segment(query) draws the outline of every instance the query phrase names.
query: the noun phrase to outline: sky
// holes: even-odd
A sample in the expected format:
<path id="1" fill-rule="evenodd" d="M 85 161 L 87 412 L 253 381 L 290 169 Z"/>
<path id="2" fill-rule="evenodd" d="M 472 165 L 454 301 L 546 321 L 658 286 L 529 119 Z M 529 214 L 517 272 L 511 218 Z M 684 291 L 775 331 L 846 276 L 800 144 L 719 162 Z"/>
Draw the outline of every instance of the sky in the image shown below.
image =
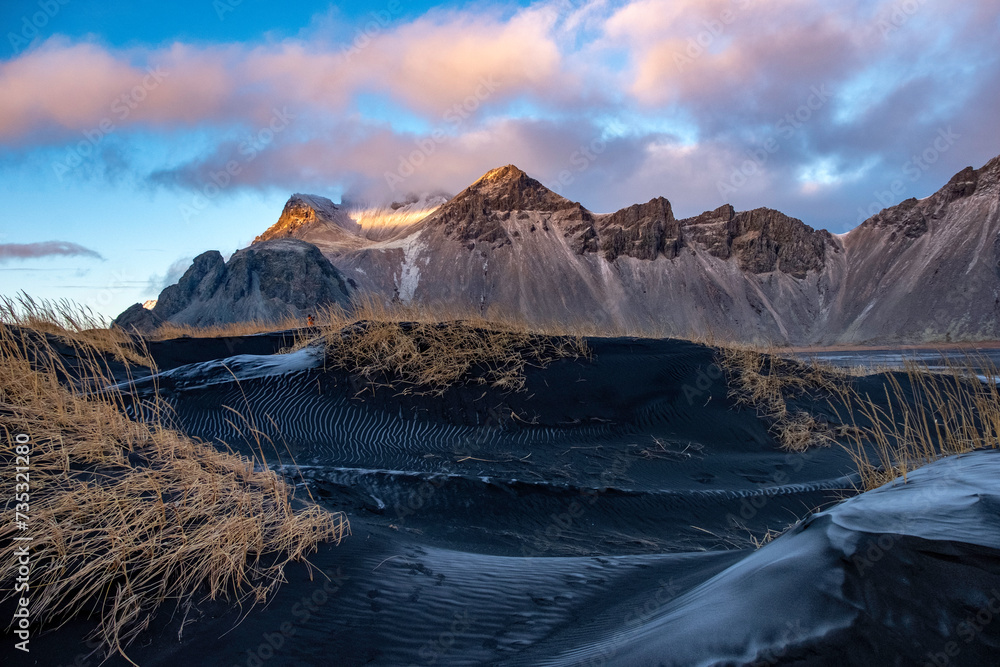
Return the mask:
<path id="1" fill-rule="evenodd" d="M 97 1 L 93 0 L 5 0 L 0 5 L 0 294 L 73 300 L 107 318 L 156 295 L 200 253 L 214 248 L 228 257 L 276 221 L 288 196 L 297 191 L 375 205 L 438 189 L 455 194 L 492 168 L 513 163 L 555 191 L 600 213 L 665 195 L 680 218 L 731 203 L 739 210 L 768 206 L 835 233 L 844 233 L 885 206 L 933 193 L 965 166 L 978 167 L 1000 153 L 1000 3 L 994 0 L 947 3 L 942 0 L 567 0 L 433 3 L 398 0 L 275 3 L 262 0 Z"/>

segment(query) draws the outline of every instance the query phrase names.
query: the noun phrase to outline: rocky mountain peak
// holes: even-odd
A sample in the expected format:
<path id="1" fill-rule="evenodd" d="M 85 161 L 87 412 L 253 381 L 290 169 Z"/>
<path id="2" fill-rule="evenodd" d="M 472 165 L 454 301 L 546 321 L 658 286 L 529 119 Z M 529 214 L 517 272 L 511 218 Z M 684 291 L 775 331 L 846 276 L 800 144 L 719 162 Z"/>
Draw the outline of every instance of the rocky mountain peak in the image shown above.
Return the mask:
<path id="1" fill-rule="evenodd" d="M 277 222 L 256 238 L 253 243 L 289 237 L 297 238 L 303 233 L 317 226 L 340 227 L 356 233 L 356 224 L 352 222 L 343 210 L 326 197 L 296 193 L 289 198 Z"/>
<path id="2" fill-rule="evenodd" d="M 507 165 L 487 172 L 445 206 L 460 205 L 467 207 L 471 205 L 485 212 L 543 211 L 550 212 L 580 206 L 555 193 L 514 165 Z"/>
<path id="3" fill-rule="evenodd" d="M 996 156 L 978 169 L 969 166 L 954 175 L 939 193 L 944 194 L 949 201 L 977 194 L 995 193 L 1000 192 L 1000 156 Z"/>
<path id="4" fill-rule="evenodd" d="M 980 181 L 995 185 L 1000 183 L 1000 154 L 990 160 L 982 167 L 977 172 Z"/>
<path id="5" fill-rule="evenodd" d="M 758 274 L 779 270 L 803 280 L 809 271 L 820 271 L 824 267 L 828 247 L 835 247 L 831 234 L 824 230 L 816 230 L 798 219 L 769 208 L 759 208 L 738 213 L 731 220 L 729 227 L 731 253 L 736 255 L 743 270 Z"/>
<path id="6" fill-rule="evenodd" d="M 799 220 L 772 209 L 762 208 L 738 212 L 728 203 L 716 209 L 679 221 L 682 243 L 701 246 L 711 255 L 725 260 L 735 256 L 742 270 L 757 274 L 781 271 L 801 279 L 810 271 L 821 271 L 825 264 L 828 247 L 839 251 L 830 234 L 824 230 L 816 230 Z"/>
<path id="7" fill-rule="evenodd" d="M 970 166 L 959 171 L 942 187 L 932 195 L 923 199 L 910 198 L 877 213 L 851 232 L 852 236 L 860 238 L 868 235 L 871 230 L 885 230 L 891 242 L 897 239 L 910 240 L 916 239 L 929 232 L 931 220 L 943 217 L 945 209 L 953 202 L 975 195 L 979 195 L 1000 190 L 1000 155 L 978 170 Z"/>
<path id="8" fill-rule="evenodd" d="M 559 213 L 558 219 L 571 227 L 593 224 L 592 215 L 578 203 L 573 202 L 548 189 L 538 181 L 513 165 L 507 165 L 488 172 L 440 208 L 429 220 L 429 224 L 442 228 L 447 236 L 453 236 L 463 242 L 509 243 L 510 236 L 504 223 L 513 213 L 523 217 L 527 212 Z"/>
<path id="9" fill-rule="evenodd" d="M 935 193 L 922 199 L 910 198 L 877 213 L 850 232 L 850 236 L 857 238 L 867 237 L 873 230 L 888 230 L 889 240 L 894 241 L 898 238 L 912 240 L 921 237 L 930 230 L 930 220 L 942 219 L 951 203 L 970 197 L 997 196 L 1000 191 L 1000 156 L 996 156 L 979 169 L 969 166 L 954 174 L 950 180 Z"/>
<path id="10" fill-rule="evenodd" d="M 533 180 L 522 170 L 512 164 L 508 164 L 491 170 L 478 179 L 473 185 L 488 185 L 501 182 L 518 181 L 528 181 Z"/>
<path id="11" fill-rule="evenodd" d="M 336 303 L 344 307 L 350 307 L 351 288 L 341 273 L 313 244 L 293 238 L 278 238 L 253 244 L 237 252 L 226 263 L 218 251 L 209 251 L 199 255 L 177 283 L 161 291 L 155 306 L 149 311 L 137 303 L 115 319 L 115 324 L 126 329 L 149 330 L 165 322 L 204 326 L 230 322 L 253 321 L 279 321 L 287 316 L 303 318 L 322 306 Z"/>
<path id="12" fill-rule="evenodd" d="M 953 200 L 963 197 L 969 196 L 975 193 L 977 187 L 979 176 L 979 172 L 971 166 L 969 166 L 954 175 L 942 189 L 949 200 Z"/>

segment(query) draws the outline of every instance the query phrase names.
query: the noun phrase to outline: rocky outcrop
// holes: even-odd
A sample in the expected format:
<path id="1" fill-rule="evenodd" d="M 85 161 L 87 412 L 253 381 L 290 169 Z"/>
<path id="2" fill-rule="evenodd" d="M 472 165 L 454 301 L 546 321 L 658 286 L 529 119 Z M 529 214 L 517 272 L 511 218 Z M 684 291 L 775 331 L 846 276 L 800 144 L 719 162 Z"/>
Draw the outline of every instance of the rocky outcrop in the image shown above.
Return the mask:
<path id="1" fill-rule="evenodd" d="M 121 328 L 127 331 L 139 333 L 153 331 L 164 323 L 163 319 L 153 314 L 150 309 L 145 308 L 142 304 L 136 303 L 124 311 L 116 318 L 112 321 L 112 326 Z"/>
<path id="2" fill-rule="evenodd" d="M 582 237 L 581 247 L 585 247 L 592 235 L 593 216 L 580 205 L 556 194 L 512 164 L 490 171 L 437 210 L 427 221 L 427 226 L 441 228 L 447 236 L 472 245 L 476 242 L 499 245 L 511 242 L 511 234 L 506 223 L 513 216 L 523 219 L 528 211 L 549 214 L 554 223 L 558 221 L 571 236 Z"/>
<path id="3" fill-rule="evenodd" d="M 890 241 L 894 241 L 898 238 L 910 240 L 917 239 L 927 232 L 929 228 L 928 220 L 925 207 L 918 205 L 919 201 L 913 197 L 891 207 L 883 210 L 867 220 L 859 227 L 862 233 L 869 229 L 878 230 L 878 234 L 885 235 Z"/>
<path id="4" fill-rule="evenodd" d="M 943 188 L 940 193 L 940 197 L 944 200 L 948 202 L 954 201 L 961 198 L 970 196 L 976 192 L 980 174 L 980 170 L 977 170 L 970 166 L 955 174 Z M 989 164 L 981 170 L 986 174 L 989 170 Z"/>
<path id="5" fill-rule="evenodd" d="M 762 208 L 738 213 L 728 204 L 713 211 L 679 221 L 683 236 L 688 242 L 702 246 L 708 253 L 721 259 L 728 259 L 735 256 L 743 270 L 756 274 L 780 271 L 803 280 L 811 270 L 818 272 L 824 269 L 827 251 L 840 251 L 831 234 L 823 230 L 816 230 L 799 220 L 772 209 Z"/>
<path id="6" fill-rule="evenodd" d="M 195 302 L 206 301 L 214 296 L 226 278 L 226 265 L 220 252 L 212 250 L 198 256 L 176 284 L 166 287 L 157 299 L 157 304 L 150 312 L 165 321 L 182 311 Z"/>
<path id="7" fill-rule="evenodd" d="M 337 304 L 348 308 L 351 291 L 344 277 L 314 245 L 291 237 L 258 242 L 234 254 L 227 263 L 217 251 L 209 251 L 197 257 L 178 283 L 163 290 L 154 308 L 141 313 L 133 305 L 114 321 L 119 326 L 147 330 L 166 322 L 185 325 L 204 326 L 244 321 L 279 321 L 287 317 L 305 317 L 322 306 Z"/>
<path id="8" fill-rule="evenodd" d="M 623 255 L 651 261 L 662 255 L 669 259 L 675 258 L 683 244 L 683 237 L 680 223 L 674 217 L 670 202 L 662 196 L 651 200 L 645 204 L 637 204 L 618 211 L 602 219 L 599 225 L 600 250 L 607 261 L 613 261 L 618 257 Z"/>
<path id="9" fill-rule="evenodd" d="M 317 306 L 335 302 L 346 306 L 349 295 L 349 289 L 343 275 L 311 244 L 289 239 L 283 241 L 257 245 L 235 254 L 226 265 L 227 275 L 223 290 L 226 296 L 237 300 L 246 298 L 258 293 L 264 300 L 290 306 L 294 310 L 302 313 L 314 311 Z"/>
<path id="10" fill-rule="evenodd" d="M 710 254 L 721 259 L 728 259 L 731 254 L 732 235 L 731 230 L 731 223 L 736 214 L 734 208 L 727 203 L 712 211 L 707 211 L 692 218 L 687 218 L 680 221 L 684 236 L 688 240 L 703 247 Z"/>
<path id="11" fill-rule="evenodd" d="M 833 247 L 832 236 L 824 230 L 817 231 L 800 221 L 773 209 L 760 208 L 736 214 L 730 222 L 730 230 L 732 254 L 738 258 L 741 268 L 756 274 L 780 271 L 803 280 L 809 271 L 821 271 L 824 267 L 828 247 Z"/>

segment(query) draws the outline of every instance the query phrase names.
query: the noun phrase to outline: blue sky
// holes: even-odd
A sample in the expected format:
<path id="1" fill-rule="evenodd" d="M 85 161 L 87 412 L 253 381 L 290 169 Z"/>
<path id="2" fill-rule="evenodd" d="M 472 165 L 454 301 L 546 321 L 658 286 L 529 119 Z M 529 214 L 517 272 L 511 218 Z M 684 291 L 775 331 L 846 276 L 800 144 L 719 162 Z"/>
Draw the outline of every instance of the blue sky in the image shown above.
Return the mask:
<path id="1" fill-rule="evenodd" d="M 670 199 L 679 218 L 730 202 L 740 209 L 769 206 L 835 232 L 848 231 L 868 214 L 910 196 L 926 197 L 966 165 L 980 166 L 1000 151 L 1000 60 L 995 47 L 1000 28 L 1000 9 L 993 0 L 949 4 L 931 1 L 600 0 L 441 4 L 388 0 L 337 5 L 322 2 L 268 3 L 258 0 L 195 0 L 172 3 L 38 0 L 2 3 L 0 20 L 0 293 L 74 299 L 109 317 L 159 292 L 196 254 L 213 248 L 229 255 L 273 223 L 293 191 L 378 203 L 433 189 L 457 192 L 490 168 L 513 162 L 557 191 L 597 211 L 609 211 L 661 195 Z"/>

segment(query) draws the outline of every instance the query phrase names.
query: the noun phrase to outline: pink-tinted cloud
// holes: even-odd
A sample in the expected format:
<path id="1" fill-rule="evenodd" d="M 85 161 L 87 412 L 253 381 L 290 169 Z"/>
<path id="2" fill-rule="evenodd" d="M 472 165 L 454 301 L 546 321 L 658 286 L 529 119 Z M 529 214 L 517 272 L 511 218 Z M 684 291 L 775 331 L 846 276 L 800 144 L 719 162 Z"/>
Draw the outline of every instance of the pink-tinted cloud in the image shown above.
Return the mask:
<path id="1" fill-rule="evenodd" d="M 750 0 L 711 0 L 707 2 L 656 0 L 641 0 L 626 6 L 608 19 L 606 37 L 610 44 L 629 44 L 633 68 L 624 81 L 638 102 L 653 106 L 677 103 L 716 110 L 720 105 L 730 105 L 747 112 L 776 112 L 788 107 L 798 89 L 842 79 L 875 50 L 871 46 L 873 30 L 872 11 L 861 11 L 855 3 L 819 4 L 802 0 L 757 3 Z"/>
<path id="2" fill-rule="evenodd" d="M 163 50 L 141 54 L 142 65 L 131 64 L 129 54 L 114 53 L 93 44 L 66 44 L 54 38 L 40 48 L 9 62 L 0 63 L 0 88 L 5 92 L 0 98 L 0 141 L 14 143 L 55 140 L 104 126 L 116 128 L 141 123 L 156 125 L 192 125 L 238 112 L 238 93 L 236 83 L 227 71 L 227 58 L 233 55 L 222 48 L 205 51 L 178 44 Z"/>
<path id="3" fill-rule="evenodd" d="M 993 0 L 973 0 L 960 6 L 892 0 L 819 3 L 807 0 L 640 0 L 630 2 L 547 0 L 526 8 L 439 11 L 387 25 L 355 44 L 332 44 L 304 33 L 295 39 L 260 44 L 170 45 L 161 48 L 116 50 L 54 38 L 0 66 L 0 144 L 22 148 L 71 144 L 109 118 L 124 144 L 132 129 L 166 133 L 182 142 L 188 129 L 198 129 L 197 142 L 211 144 L 196 160 L 153 166 L 150 182 L 200 192 L 232 161 L 240 168 L 224 187 L 345 190 L 355 197 L 384 200 L 407 190 L 460 189 L 490 168 L 513 162 L 589 207 L 606 210 L 658 195 L 691 197 L 674 203 L 687 213 L 713 207 L 728 198 L 739 206 L 786 205 L 803 212 L 828 211 L 850 198 L 866 197 L 864 173 L 892 172 L 943 126 L 954 125 L 964 141 L 932 168 L 925 183 L 937 183 L 967 164 L 980 164 L 1000 150 L 996 105 L 1000 65 L 994 49 L 999 13 Z M 237 138 L 268 131 L 276 109 L 290 111 L 295 120 L 248 155 Z M 773 148 L 734 193 L 718 187 L 765 145 Z M 366 99 L 390 111 L 366 118 Z"/>
<path id="4" fill-rule="evenodd" d="M 38 128 L 78 129 L 84 124 L 108 114 L 111 101 L 122 92 L 123 83 L 136 77 L 137 73 L 132 67 L 100 48 L 89 44 L 65 45 L 51 45 L 6 63 L 0 64 L 0 88 L 4 93 L 0 98 L 0 137 L 10 140 Z"/>
<path id="5" fill-rule="evenodd" d="M 432 118 L 482 89 L 484 81 L 492 85 L 495 102 L 523 95 L 564 99 L 574 93 L 573 77 L 561 71 L 562 54 L 549 34 L 554 20 L 553 13 L 528 9 L 506 20 L 485 16 L 447 15 L 422 18 L 376 35 L 362 43 L 347 46 L 313 45 L 297 40 L 256 47 L 230 45 L 197 47 L 180 43 L 147 52 L 113 52 L 93 44 L 68 44 L 57 37 L 9 62 L 0 63 L 0 141 L 16 143 L 57 139 L 110 122 L 120 127 L 138 123 L 153 127 L 237 123 L 260 124 L 278 104 L 323 114 L 347 113 L 358 93 L 371 92 L 388 96 L 412 111 Z"/>
<path id="6" fill-rule="evenodd" d="M 527 10 L 504 22 L 495 19 L 459 16 L 440 22 L 430 19 L 421 19 L 402 27 L 361 52 L 356 65 L 366 79 L 376 82 L 377 88 L 386 88 L 413 109 L 432 115 L 474 93 L 483 80 L 496 80 L 499 85 L 498 95 L 505 98 L 527 93 L 536 98 L 544 98 L 550 94 L 571 92 L 576 83 L 561 76 L 561 55 L 550 33 L 556 18 L 550 12 Z"/>

